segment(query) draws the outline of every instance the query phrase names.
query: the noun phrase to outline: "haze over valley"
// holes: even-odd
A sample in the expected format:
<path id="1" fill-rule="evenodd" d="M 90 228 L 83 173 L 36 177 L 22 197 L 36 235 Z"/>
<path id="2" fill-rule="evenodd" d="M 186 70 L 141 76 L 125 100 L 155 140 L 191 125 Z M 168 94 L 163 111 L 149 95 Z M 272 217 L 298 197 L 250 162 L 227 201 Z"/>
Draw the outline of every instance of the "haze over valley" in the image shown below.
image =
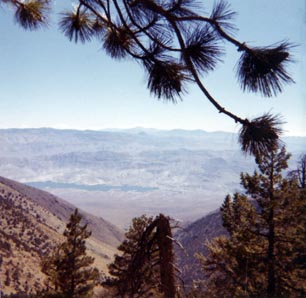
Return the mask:
<path id="1" fill-rule="evenodd" d="M 137 128 L 125 130 L 89 131 L 44 129 L 0 129 L 0 175 L 12 179 L 46 190 L 93 214 L 100 216 L 121 227 L 126 227 L 132 218 L 142 214 L 155 215 L 161 212 L 184 221 L 192 221 L 218 208 L 227 194 L 239 189 L 239 174 L 243 171 L 253 172 L 255 165 L 252 159 L 242 153 L 237 143 L 237 135 L 220 132 L 210 133 L 198 130 L 194 131 L 175 130 L 169 131 Z M 292 155 L 291 164 L 295 167 L 295 161 L 306 149 L 306 137 L 288 137 L 283 139 Z"/>

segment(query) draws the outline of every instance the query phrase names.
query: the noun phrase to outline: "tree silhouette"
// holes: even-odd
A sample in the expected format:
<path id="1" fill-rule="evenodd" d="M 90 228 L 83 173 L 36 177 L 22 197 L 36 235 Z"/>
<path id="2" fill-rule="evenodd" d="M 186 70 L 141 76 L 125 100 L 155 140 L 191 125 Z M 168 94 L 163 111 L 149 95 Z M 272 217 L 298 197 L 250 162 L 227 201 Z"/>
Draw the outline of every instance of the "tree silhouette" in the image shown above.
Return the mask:
<path id="1" fill-rule="evenodd" d="M 51 296 L 67 298 L 87 298 L 92 297 L 94 287 L 98 278 L 98 269 L 90 267 L 95 260 L 91 257 L 86 255 L 86 239 L 92 234 L 88 230 L 86 225 L 81 226 L 81 217 L 77 208 L 73 214 L 72 214 L 64 232 L 65 241 L 55 249 L 51 255 L 43 260 L 42 265 L 42 271 L 49 277 L 49 282 L 53 285 L 53 289 L 45 296 L 51 295 Z"/>
<path id="2" fill-rule="evenodd" d="M 109 289 L 113 289 L 114 297 L 128 297 L 132 296 L 136 298 L 139 297 L 149 297 L 156 288 L 157 281 L 155 277 L 155 273 L 151 265 L 152 261 L 157 262 L 156 254 L 149 253 L 148 257 L 143 259 L 141 264 L 132 264 L 134 256 L 139 249 L 139 244 L 143 234 L 149 225 L 153 223 L 153 218 L 143 215 L 140 217 L 134 218 L 128 231 L 125 235 L 125 239 L 118 248 L 120 253 L 115 255 L 114 261 L 109 266 L 109 273 L 111 274 L 111 278 L 106 280 L 105 284 Z M 156 250 L 156 244 L 151 249 Z"/>
<path id="3" fill-rule="evenodd" d="M 109 267 L 112 278 L 106 281 L 105 285 L 116 290 L 114 296 L 122 298 L 129 297 L 139 298 L 152 297 L 156 297 L 175 298 L 176 296 L 173 243 L 171 229 L 168 217 L 161 214 L 154 219 L 144 216 L 134 219 L 130 228 L 126 235 L 126 240 L 120 245 L 118 249 L 122 254 L 116 255 L 114 261 Z"/>
<path id="4" fill-rule="evenodd" d="M 0 4 L 2 3 L 11 6 L 15 9 L 15 18 L 16 22 L 20 24 L 23 28 L 31 30 L 35 30 L 47 25 L 48 23 L 48 14 L 51 8 L 51 0 L 29 0 L 25 1 L 21 0 L 0 0 Z"/>
<path id="5" fill-rule="evenodd" d="M 256 162 L 258 166 L 259 172 L 255 171 L 253 175 L 241 174 L 241 183 L 245 190 L 245 193 L 236 193 L 233 198 L 227 196 L 221 208 L 223 224 L 229 234 L 229 238 L 223 237 L 216 238 L 213 242 L 208 243 L 209 256 L 201 258 L 208 277 L 207 287 L 211 297 L 265 297 L 269 298 L 292 297 L 302 297 L 300 293 L 305 293 L 305 261 L 301 257 L 305 248 L 305 196 L 298 186 L 297 179 L 282 178 L 282 171 L 287 168 L 287 162 L 290 156 L 283 147 L 280 151 L 276 149 L 265 156 L 257 157 Z"/>
<path id="6" fill-rule="evenodd" d="M 298 166 L 297 169 L 290 172 L 289 175 L 293 178 L 297 179 L 300 188 L 302 189 L 306 189 L 306 154 L 303 154 L 300 158 L 298 162 Z"/>
<path id="7" fill-rule="evenodd" d="M 241 54 L 238 64 L 236 75 L 239 84 L 243 91 L 255 92 L 267 97 L 275 96 L 283 90 L 283 85 L 294 82 L 286 70 L 286 66 L 291 60 L 290 49 L 293 45 L 285 41 L 264 47 L 253 47 L 234 38 L 235 27 L 232 22 L 235 15 L 226 1 L 222 0 L 216 3 L 209 15 L 202 14 L 203 5 L 200 1 L 192 0 L 78 0 L 74 11 L 62 13 L 61 19 L 59 23 L 61 31 L 72 41 L 83 43 L 95 38 L 103 42 L 104 49 L 111 57 L 116 59 L 131 58 L 140 63 L 143 67 L 147 75 L 147 87 L 157 98 L 175 102 L 183 96 L 189 82 L 197 85 L 204 95 L 219 112 L 226 115 L 241 125 L 239 141 L 243 151 L 251 154 L 266 153 L 278 145 L 281 132 L 280 126 L 282 121 L 279 115 L 265 114 L 252 120 L 242 118 L 223 107 L 206 87 L 203 81 L 203 77 L 215 69 L 224 53 L 223 43 L 229 43 L 236 47 Z M 15 18 L 21 26 L 27 29 L 36 29 L 47 23 L 47 14 L 50 7 L 50 0 L 0 0 L 0 2 L 13 5 L 15 9 Z"/>

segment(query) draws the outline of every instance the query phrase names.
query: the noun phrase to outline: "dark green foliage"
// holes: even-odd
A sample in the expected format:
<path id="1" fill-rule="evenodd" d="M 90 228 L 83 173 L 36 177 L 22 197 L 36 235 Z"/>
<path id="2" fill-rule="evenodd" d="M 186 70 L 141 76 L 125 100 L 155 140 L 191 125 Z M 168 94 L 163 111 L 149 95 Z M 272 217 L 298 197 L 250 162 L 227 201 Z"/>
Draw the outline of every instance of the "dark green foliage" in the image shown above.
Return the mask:
<path id="1" fill-rule="evenodd" d="M 301 269 L 301 275 L 304 280 L 306 280 L 306 215 L 306 183 L 305 185 L 306 179 L 306 153 L 300 157 L 297 169 L 288 174 L 295 179 L 298 181 L 298 185 L 300 189 L 300 200 L 303 202 L 301 208 L 300 212 L 304 215 L 304 223 L 302 223 L 300 228 L 298 238 L 299 242 L 298 249 L 299 251 L 293 263 Z M 306 293 L 305 288 L 300 297 L 306 297 Z M 291 176 L 292 172 L 295 174 Z"/>
<path id="2" fill-rule="evenodd" d="M 173 266 L 174 262 L 174 258 L 171 229 L 169 223 L 169 219 L 162 214 L 154 219 L 144 216 L 134 219 L 130 228 L 126 235 L 126 239 L 118 248 L 122 255 L 116 255 L 114 261 L 109 267 L 109 271 L 113 278 L 106 281 L 104 285 L 114 290 L 114 297 L 118 297 L 122 298 L 129 297 L 139 298 L 152 297 L 157 297 L 174 298 L 176 294 L 175 283 L 174 270 Z"/>
<path id="3" fill-rule="evenodd" d="M 258 156 L 256 160 L 259 170 L 252 175 L 246 174 L 241 174 L 241 183 L 246 193 L 236 193 L 233 198 L 227 196 L 221 208 L 224 226 L 229 234 L 229 238 L 223 237 L 216 238 L 213 242 L 207 244 L 210 252 L 208 257 L 201 257 L 208 280 L 206 284 L 206 292 L 212 297 L 265 297 L 269 298 L 292 297 L 298 297 L 305 292 L 305 269 L 300 261 L 301 252 L 305 246 L 305 210 L 306 203 L 295 179 L 287 179 L 282 177 L 282 171 L 287 168 L 287 162 L 290 156 L 283 147 L 280 151 L 276 149 L 264 156 Z"/>
<path id="4" fill-rule="evenodd" d="M 141 217 L 133 219 L 132 224 L 129 230 L 126 234 L 126 239 L 117 249 L 122 253 L 119 255 L 115 255 L 115 260 L 109 267 L 109 271 L 112 277 L 105 284 L 115 289 L 115 297 L 128 297 L 133 294 L 135 297 L 146 297 L 146 295 L 150 295 L 152 288 L 154 288 L 156 282 L 153 277 L 153 273 L 150 264 L 150 260 L 156 257 L 152 255 L 148 255 L 148 257 L 142 260 L 141 264 L 132 263 L 133 259 L 139 250 L 139 243 L 141 240 L 143 234 L 147 228 L 152 222 L 154 218 L 148 218 L 145 216 L 141 216 Z"/>
<path id="5" fill-rule="evenodd" d="M 76 208 L 74 214 L 72 214 L 64 232 L 66 240 L 54 250 L 52 254 L 43 260 L 42 267 L 42 271 L 48 276 L 51 289 L 46 295 L 58 295 L 58 297 L 69 298 L 87 298 L 92 296 L 94 286 L 96 285 L 99 273 L 97 269 L 91 267 L 94 261 L 92 257 L 86 255 L 86 239 L 90 237 L 91 233 L 87 230 L 87 225 L 81 225 L 81 216 Z"/>

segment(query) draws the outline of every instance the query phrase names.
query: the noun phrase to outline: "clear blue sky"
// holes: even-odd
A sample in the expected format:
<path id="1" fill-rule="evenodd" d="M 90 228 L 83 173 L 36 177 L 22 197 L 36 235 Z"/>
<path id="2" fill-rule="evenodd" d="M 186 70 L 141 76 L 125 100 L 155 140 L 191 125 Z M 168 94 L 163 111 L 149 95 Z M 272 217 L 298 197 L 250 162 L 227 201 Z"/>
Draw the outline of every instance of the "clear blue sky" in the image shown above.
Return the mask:
<path id="1" fill-rule="evenodd" d="M 32 32 L 25 31 L 13 22 L 12 11 L 3 6 L 0 10 L 0 128 L 18 127 L 48 127 L 86 129 L 125 128 L 139 126 L 166 129 L 178 128 L 189 129 L 203 129 L 209 131 L 223 130 L 237 132 L 239 128 L 233 121 L 217 112 L 195 86 L 188 86 L 189 94 L 183 97 L 183 101 L 175 105 L 156 100 L 146 88 L 146 77 L 139 65 L 130 61 L 125 62 L 112 60 L 101 50 L 101 44 L 95 41 L 84 45 L 71 43 L 57 29 L 58 14 L 55 14 L 48 29 Z M 233 70 L 239 56 L 235 48 L 229 46 L 227 55 L 223 59 L 227 62 L 219 65 L 217 71 L 211 74 L 205 79 L 207 87 L 222 105 L 242 117 L 255 117 L 267 112 L 280 113 L 287 122 L 284 126 L 287 135 L 306 135 L 306 4 L 305 0 L 230 0 L 232 8 L 238 12 L 236 23 L 239 30 L 236 35 L 239 40 L 258 46 L 271 44 L 285 39 L 300 45 L 292 50 L 296 62 L 290 65 L 290 72 L 297 84 L 286 86 L 285 91 L 276 98 L 266 98 L 248 93 L 242 93 L 236 81 Z M 56 11 L 64 5 L 70 6 L 69 0 L 59 0 L 54 5 Z M 212 1 L 203 1 L 203 3 L 212 3 Z"/>

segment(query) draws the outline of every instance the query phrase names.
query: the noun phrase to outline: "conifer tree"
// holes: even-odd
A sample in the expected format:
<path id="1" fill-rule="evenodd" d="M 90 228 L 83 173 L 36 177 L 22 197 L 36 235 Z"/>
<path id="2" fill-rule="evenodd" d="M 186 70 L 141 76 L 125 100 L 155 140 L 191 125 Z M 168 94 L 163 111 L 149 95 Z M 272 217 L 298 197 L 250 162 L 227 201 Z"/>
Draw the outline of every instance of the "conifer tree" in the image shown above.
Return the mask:
<path id="1" fill-rule="evenodd" d="M 140 217 L 134 218 L 128 231 L 125 235 L 126 238 L 118 248 L 120 254 L 115 255 L 115 261 L 109 265 L 109 272 L 113 278 L 107 280 L 106 285 L 115 290 L 115 297 L 129 297 L 131 296 L 137 298 L 149 296 L 151 294 L 152 288 L 156 287 L 156 283 L 150 262 L 149 258 L 145 259 L 139 268 L 134 272 L 129 271 L 129 265 L 131 268 L 131 263 L 135 254 L 136 254 L 139 248 L 139 243 L 141 240 L 143 234 L 147 228 L 152 222 L 154 218 L 143 215 Z M 151 262 L 156 257 L 150 254 Z M 136 269 L 137 264 L 134 264 Z"/>
<path id="2" fill-rule="evenodd" d="M 284 147 L 280 150 L 276 149 L 264 156 L 257 156 L 256 161 L 259 171 L 255 171 L 253 175 L 241 174 L 241 183 L 245 190 L 245 193 L 236 193 L 233 198 L 227 196 L 221 208 L 223 223 L 229 234 L 229 238 L 223 237 L 217 238 L 208 244 L 209 254 L 207 258 L 200 256 L 208 279 L 206 283 L 207 291 L 211 297 L 265 297 L 269 298 L 292 297 L 299 297 L 305 290 L 305 270 L 295 261 L 300 257 L 303 233 L 305 233 L 305 200 L 302 199 L 296 179 L 287 179 L 282 177 L 282 171 L 287 168 L 287 162 L 290 156 Z"/>
<path id="3" fill-rule="evenodd" d="M 300 240 L 299 244 L 299 253 L 294 263 L 301 268 L 301 276 L 306 282 L 306 153 L 300 157 L 298 162 L 298 166 L 296 170 L 290 172 L 292 179 L 297 179 L 300 190 L 300 193 L 302 205 L 301 210 L 302 214 L 304 214 L 304 224 L 302 229 L 300 229 L 300 234 L 298 238 Z M 306 290 L 304 289 L 301 293 L 301 297 L 306 297 Z"/>
<path id="4" fill-rule="evenodd" d="M 174 255 L 173 250 L 171 229 L 168 218 L 161 214 L 154 219 L 143 216 L 133 219 L 132 225 L 126 235 L 126 239 L 118 248 L 121 254 L 115 256 L 115 260 L 109 267 L 112 278 L 104 284 L 116 290 L 114 296 L 122 298 L 129 297 L 137 298 L 154 297 L 159 297 L 172 298 L 176 297 L 176 293 L 174 273 Z"/>
<path id="5" fill-rule="evenodd" d="M 54 250 L 53 254 L 44 260 L 42 266 L 43 271 L 49 278 L 50 283 L 54 286 L 51 291 L 56 296 L 66 298 L 87 298 L 92 297 L 93 289 L 96 284 L 98 277 L 98 270 L 91 267 L 94 261 L 92 257 L 86 255 L 86 239 L 90 238 L 91 232 L 88 231 L 87 225 L 81 225 L 82 216 L 79 213 L 77 208 L 73 214 L 72 214 L 64 232 L 65 241 Z"/>

